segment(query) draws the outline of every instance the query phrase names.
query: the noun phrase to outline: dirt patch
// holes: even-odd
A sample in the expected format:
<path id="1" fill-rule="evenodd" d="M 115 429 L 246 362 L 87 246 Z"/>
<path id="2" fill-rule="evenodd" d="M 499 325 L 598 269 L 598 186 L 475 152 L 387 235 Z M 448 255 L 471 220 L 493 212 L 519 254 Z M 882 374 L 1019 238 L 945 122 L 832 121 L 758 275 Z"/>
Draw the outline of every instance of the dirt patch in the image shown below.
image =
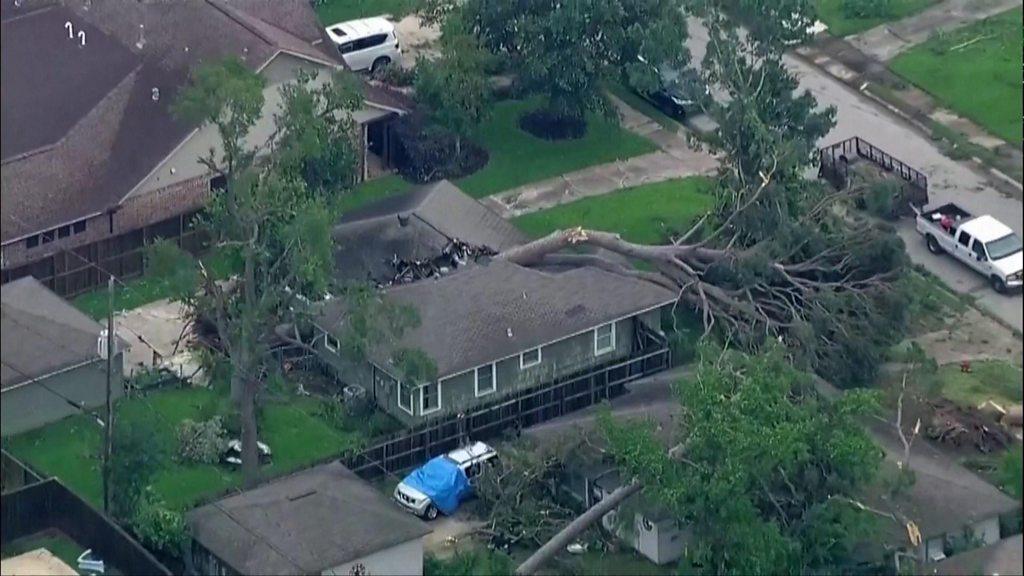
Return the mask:
<path id="1" fill-rule="evenodd" d="M 922 349 L 940 365 L 961 362 L 965 360 L 999 359 L 1009 361 L 1020 366 L 1024 345 L 1010 330 L 974 309 L 970 308 L 946 328 L 919 336 L 913 339 Z"/>
<path id="2" fill-rule="evenodd" d="M 519 125 L 521 129 L 534 136 L 547 140 L 579 139 L 586 135 L 587 127 L 585 120 L 567 117 L 555 114 L 549 111 L 541 109 L 529 112 L 521 116 L 519 120 Z"/>

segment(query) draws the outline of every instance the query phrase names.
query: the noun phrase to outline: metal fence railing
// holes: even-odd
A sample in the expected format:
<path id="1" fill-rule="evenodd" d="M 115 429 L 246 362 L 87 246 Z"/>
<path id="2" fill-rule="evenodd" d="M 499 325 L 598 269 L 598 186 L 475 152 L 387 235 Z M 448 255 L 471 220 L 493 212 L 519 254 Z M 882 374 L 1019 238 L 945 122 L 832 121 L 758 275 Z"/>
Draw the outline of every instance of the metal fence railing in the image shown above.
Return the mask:
<path id="1" fill-rule="evenodd" d="M 539 387 L 520 391 L 464 413 L 453 414 L 412 429 L 405 430 L 342 459 L 346 466 L 365 479 L 400 472 L 425 461 L 435 455 L 455 449 L 468 439 L 481 440 L 497 436 L 506 431 L 520 429 L 552 419 L 624 393 L 626 384 L 668 368 L 672 364 L 668 347 L 660 346 L 656 348 L 641 351 L 621 361 Z"/>
<path id="2" fill-rule="evenodd" d="M 819 149 L 819 177 L 827 180 L 838 189 L 844 189 L 849 181 L 849 165 L 857 159 L 866 159 L 885 171 L 894 174 L 907 184 L 903 189 L 903 196 L 901 204 L 909 203 L 920 206 L 927 204 L 929 183 L 926 175 L 874 145 L 859 137 L 853 137 Z"/>

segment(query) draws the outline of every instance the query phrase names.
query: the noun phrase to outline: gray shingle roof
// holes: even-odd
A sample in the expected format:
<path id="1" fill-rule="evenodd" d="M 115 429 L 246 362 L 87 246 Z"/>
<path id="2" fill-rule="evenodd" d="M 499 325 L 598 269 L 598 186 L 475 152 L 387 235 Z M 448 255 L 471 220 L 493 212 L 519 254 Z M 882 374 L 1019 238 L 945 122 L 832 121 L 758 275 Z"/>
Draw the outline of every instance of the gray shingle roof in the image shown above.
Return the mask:
<path id="1" fill-rule="evenodd" d="M 338 462 L 312 468 L 196 509 L 187 515 L 194 537 L 200 544 L 243 574 L 313 574 L 421 537 L 431 531 L 425 523 L 401 510 L 376 490 Z"/>
<path id="2" fill-rule="evenodd" d="M 421 325 L 403 335 L 400 346 L 420 349 L 433 359 L 442 378 L 545 344 L 565 338 L 608 322 L 673 302 L 676 295 L 668 290 L 650 283 L 592 267 L 583 267 L 561 272 L 547 272 L 516 265 L 503 260 L 494 260 L 486 264 L 475 264 L 437 280 L 426 280 L 387 289 L 385 298 L 418 309 Z M 337 299 L 325 304 L 321 327 L 339 331 L 343 318 L 343 304 Z"/>
<path id="3" fill-rule="evenodd" d="M 392 278 L 394 271 L 388 263 L 394 255 L 406 259 L 419 259 L 437 256 L 451 237 L 476 245 L 485 245 L 495 250 L 500 251 L 522 243 L 527 239 L 516 227 L 447 181 L 440 182 L 418 187 L 409 193 L 390 197 L 345 215 L 334 228 L 333 234 L 336 246 L 335 259 L 337 273 L 341 278 L 355 280 L 372 279 L 383 283 Z"/>
<path id="4" fill-rule="evenodd" d="M 949 576 L 988 576 L 1020 574 L 1024 573 L 1024 536 L 1018 534 L 991 545 L 963 552 L 937 563 L 933 563 L 926 566 L 922 573 Z"/>
<path id="5" fill-rule="evenodd" d="M 0 384 L 4 390 L 33 378 L 42 377 L 60 370 L 99 358 L 97 354 L 97 342 L 102 326 L 69 304 L 33 278 L 27 277 L 3 285 L 0 289 L 2 304 L 2 337 L 0 341 L 0 354 L 2 361 Z"/>

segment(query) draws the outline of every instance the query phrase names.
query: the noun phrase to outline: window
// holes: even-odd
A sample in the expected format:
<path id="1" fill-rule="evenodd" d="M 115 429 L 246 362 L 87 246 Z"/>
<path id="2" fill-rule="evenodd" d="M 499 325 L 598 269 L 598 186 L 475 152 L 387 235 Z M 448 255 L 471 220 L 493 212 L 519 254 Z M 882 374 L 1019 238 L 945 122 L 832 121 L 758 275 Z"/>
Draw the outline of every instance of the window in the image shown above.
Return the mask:
<path id="1" fill-rule="evenodd" d="M 329 350 L 333 352 L 337 352 L 340 347 L 340 343 L 337 338 L 330 334 L 325 332 L 324 337 L 324 341 L 325 347 Z"/>
<path id="2" fill-rule="evenodd" d="M 594 351 L 595 355 L 601 355 L 615 350 L 615 323 L 609 323 L 596 328 L 594 332 Z"/>
<path id="3" fill-rule="evenodd" d="M 520 369 L 528 368 L 540 364 L 542 359 L 540 347 L 525 352 L 520 355 Z"/>
<path id="4" fill-rule="evenodd" d="M 227 177 L 222 174 L 214 177 L 209 180 L 209 187 L 211 192 L 219 192 L 225 190 L 227 186 Z"/>
<path id="5" fill-rule="evenodd" d="M 440 410 L 441 406 L 440 391 L 440 382 L 431 382 L 420 386 L 420 411 L 421 415 L 429 414 Z"/>
<path id="6" fill-rule="evenodd" d="M 354 41 L 356 51 L 367 49 L 382 45 L 386 42 L 388 35 L 386 34 L 377 34 Z"/>
<path id="7" fill-rule="evenodd" d="M 57 238 L 65 238 L 71 236 L 71 226 L 69 225 L 58 227 L 57 232 Z"/>
<path id="8" fill-rule="evenodd" d="M 52 242 L 55 238 L 55 230 L 49 230 L 41 234 L 41 243 L 46 244 Z"/>
<path id="9" fill-rule="evenodd" d="M 965 232 L 961 232 L 958 238 L 958 243 L 965 247 L 969 246 L 970 242 L 972 238 L 969 234 Z"/>
<path id="10" fill-rule="evenodd" d="M 495 392 L 496 388 L 496 365 L 494 363 L 480 367 L 475 370 L 475 396 L 480 397 Z"/>
<path id="11" fill-rule="evenodd" d="M 338 46 L 339 53 L 344 54 L 350 53 L 354 51 L 354 42 L 347 42 Z"/>
<path id="12" fill-rule="evenodd" d="M 72 233 L 77 234 L 84 233 L 86 229 L 86 220 L 83 219 L 72 224 Z"/>
<path id="13" fill-rule="evenodd" d="M 40 239 L 39 235 L 34 235 L 29 237 L 25 239 L 26 247 L 28 249 L 37 247 L 40 243 Z"/>
<path id="14" fill-rule="evenodd" d="M 397 389 L 398 397 L 397 402 L 399 407 L 410 415 L 413 415 L 413 406 L 414 390 L 408 383 L 398 382 Z"/>
<path id="15" fill-rule="evenodd" d="M 979 241 L 975 241 L 972 246 L 974 254 L 979 261 L 987 260 L 987 256 L 985 250 L 984 244 Z"/>

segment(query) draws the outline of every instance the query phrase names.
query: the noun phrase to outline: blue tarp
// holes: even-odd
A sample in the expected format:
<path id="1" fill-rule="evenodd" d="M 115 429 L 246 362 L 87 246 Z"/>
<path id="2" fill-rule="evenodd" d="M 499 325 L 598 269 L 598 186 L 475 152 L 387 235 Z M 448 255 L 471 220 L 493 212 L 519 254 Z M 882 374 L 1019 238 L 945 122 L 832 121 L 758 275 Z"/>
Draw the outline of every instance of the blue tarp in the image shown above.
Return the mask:
<path id="1" fill-rule="evenodd" d="M 403 481 L 406 485 L 427 495 L 439 511 L 447 515 L 451 514 L 457 509 L 459 504 L 469 493 L 471 489 L 468 479 L 465 474 L 455 463 L 443 456 L 439 456 L 432 459 L 425 464 L 408 475 Z"/>

